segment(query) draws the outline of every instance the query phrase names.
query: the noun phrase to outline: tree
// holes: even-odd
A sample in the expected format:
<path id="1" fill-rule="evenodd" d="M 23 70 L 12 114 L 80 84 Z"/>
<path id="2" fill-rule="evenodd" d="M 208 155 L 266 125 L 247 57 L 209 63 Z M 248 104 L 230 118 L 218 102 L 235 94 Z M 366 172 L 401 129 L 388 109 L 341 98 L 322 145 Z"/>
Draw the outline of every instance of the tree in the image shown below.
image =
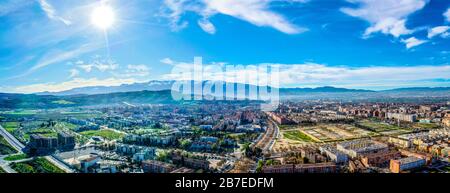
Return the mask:
<path id="1" fill-rule="evenodd" d="M 264 165 L 262 160 L 259 160 L 257 165 L 256 172 L 259 173 L 263 170 L 262 169 L 263 165 Z"/>

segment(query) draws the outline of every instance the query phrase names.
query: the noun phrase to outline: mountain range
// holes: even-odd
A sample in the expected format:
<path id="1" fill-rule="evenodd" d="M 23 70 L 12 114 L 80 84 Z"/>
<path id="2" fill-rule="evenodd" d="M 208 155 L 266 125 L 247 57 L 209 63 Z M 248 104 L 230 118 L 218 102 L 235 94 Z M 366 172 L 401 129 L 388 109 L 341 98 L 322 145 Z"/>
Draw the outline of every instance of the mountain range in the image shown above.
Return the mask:
<path id="1" fill-rule="evenodd" d="M 109 87 L 88 87 L 73 89 L 61 92 L 53 93 L 48 92 L 32 94 L 22 94 L 0 93 L 0 109 L 15 109 L 19 108 L 30 109 L 40 109 L 68 107 L 120 104 L 164 104 L 185 103 L 190 101 L 177 101 L 173 99 L 173 92 L 171 89 L 174 81 L 151 81 L 151 82 Z M 336 99 L 342 101 L 350 101 L 363 100 L 367 101 L 400 102 L 410 101 L 417 102 L 423 102 L 439 100 L 449 101 L 450 97 L 450 87 L 427 87 L 401 88 L 388 90 L 378 91 L 354 89 L 338 88 L 327 86 L 328 87 L 308 88 L 281 88 L 279 91 L 281 100 L 306 100 L 329 99 Z M 253 85 L 235 83 L 235 92 L 238 86 L 244 86 L 247 90 L 252 89 L 262 89 Z M 176 92 L 178 96 L 192 95 L 190 93 Z M 205 84 L 205 82 L 199 82 L 196 84 Z M 245 100 L 250 98 L 241 98 Z"/>
<path id="2" fill-rule="evenodd" d="M 69 95 L 88 95 L 103 94 L 123 92 L 151 91 L 158 91 L 171 90 L 173 85 L 176 81 L 157 81 L 156 80 L 143 83 L 125 84 L 117 86 L 100 86 L 84 87 L 76 88 L 59 92 L 45 92 L 36 93 L 34 94 L 41 95 L 68 96 Z M 450 91 L 450 87 L 422 87 L 400 88 L 387 90 L 377 91 L 362 89 L 355 89 L 339 88 L 328 86 L 323 87 L 311 88 L 280 88 L 280 95 L 293 95 L 311 93 L 389 93 L 422 92 L 441 92 Z M 235 85 L 246 86 L 245 88 L 249 89 L 257 87 L 255 85 L 235 83 Z M 200 82 L 193 82 L 193 84 L 200 84 Z M 205 85 L 205 80 L 201 84 Z"/>

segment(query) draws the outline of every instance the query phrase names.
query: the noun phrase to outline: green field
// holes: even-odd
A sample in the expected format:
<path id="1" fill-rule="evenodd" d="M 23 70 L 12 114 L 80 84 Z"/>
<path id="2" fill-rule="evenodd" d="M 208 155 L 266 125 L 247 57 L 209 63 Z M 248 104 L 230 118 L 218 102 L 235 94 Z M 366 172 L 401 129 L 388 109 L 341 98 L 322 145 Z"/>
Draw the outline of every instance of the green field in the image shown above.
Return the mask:
<path id="1" fill-rule="evenodd" d="M 38 128 L 40 129 L 35 129 L 31 131 L 26 133 L 26 136 L 23 136 L 27 139 L 29 139 L 29 135 L 36 134 L 43 135 L 41 136 L 48 137 L 57 137 L 57 132 L 52 129 L 48 128 Z"/>
<path id="2" fill-rule="evenodd" d="M 34 110 L 16 110 L 12 111 L 5 111 L 0 113 L 0 114 L 11 115 L 35 115 L 37 112 Z"/>
<path id="3" fill-rule="evenodd" d="M 3 128 L 9 132 L 10 133 L 11 133 L 18 129 L 19 125 L 19 123 L 17 122 L 2 122 L 1 124 Z"/>
<path id="4" fill-rule="evenodd" d="M 65 129 L 74 130 L 79 127 L 75 125 L 67 122 L 58 122 L 55 126 L 55 128 L 61 129 Z"/>
<path id="5" fill-rule="evenodd" d="M 29 158 L 29 156 L 25 154 L 16 154 L 18 155 L 13 155 L 5 157 L 4 160 L 9 161 L 15 161 L 24 159 Z"/>
<path id="6" fill-rule="evenodd" d="M 70 101 L 64 100 L 58 100 L 57 101 L 53 101 L 51 102 L 55 104 L 66 105 L 71 105 L 76 103 Z"/>
<path id="7" fill-rule="evenodd" d="M 450 166 L 446 166 L 442 168 L 441 169 L 447 172 L 450 172 Z"/>
<path id="8" fill-rule="evenodd" d="M 403 128 L 393 125 L 391 125 L 386 123 L 371 121 L 365 120 L 358 123 L 358 124 L 364 127 L 366 127 L 375 130 L 377 132 L 386 131 L 395 130 L 399 130 L 403 129 Z"/>
<path id="9" fill-rule="evenodd" d="M 17 150 L 16 150 L 6 141 L 7 140 L 2 137 L 4 136 L 0 136 L 0 155 L 4 155 L 17 153 Z"/>
<path id="10" fill-rule="evenodd" d="M 2 173 L 6 173 L 6 171 L 4 171 L 0 166 L 0 175 Z"/>
<path id="11" fill-rule="evenodd" d="M 284 130 L 293 129 L 297 127 L 294 125 L 278 125 L 278 126 L 280 130 Z"/>
<path id="12" fill-rule="evenodd" d="M 10 167 L 19 173 L 65 173 L 64 171 L 60 169 L 50 162 L 44 158 L 36 158 L 36 159 L 29 161 L 17 163 L 12 163 Z"/>
<path id="13" fill-rule="evenodd" d="M 105 139 L 111 140 L 120 139 L 124 137 L 124 134 L 116 132 L 112 130 L 110 130 L 104 129 L 104 130 L 86 131 L 80 133 L 80 134 L 89 138 L 93 137 L 94 136 L 99 136 Z"/>
<path id="14" fill-rule="evenodd" d="M 435 129 L 440 128 L 439 125 L 438 125 L 434 123 L 418 123 L 412 127 L 416 128 L 429 129 Z"/>
<path id="15" fill-rule="evenodd" d="M 299 131 L 293 130 L 295 131 L 287 131 L 283 133 L 283 136 L 288 139 L 299 141 L 308 142 L 313 142 L 314 140 L 308 136 Z"/>

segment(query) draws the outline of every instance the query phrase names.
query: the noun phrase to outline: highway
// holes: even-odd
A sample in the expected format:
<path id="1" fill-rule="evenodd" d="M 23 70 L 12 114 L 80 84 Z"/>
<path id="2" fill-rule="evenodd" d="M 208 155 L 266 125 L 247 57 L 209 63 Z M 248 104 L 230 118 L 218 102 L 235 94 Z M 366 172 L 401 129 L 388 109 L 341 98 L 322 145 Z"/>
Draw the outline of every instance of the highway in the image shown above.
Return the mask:
<path id="1" fill-rule="evenodd" d="M 0 168 L 1 168 L 7 173 L 17 173 L 16 171 L 12 169 L 9 165 L 9 162 L 8 162 L 3 159 L 9 155 L 2 155 L 4 156 L 0 156 Z"/>
<path id="2" fill-rule="evenodd" d="M 8 132 L 0 125 L 0 135 L 2 135 L 7 141 L 9 143 L 17 150 L 21 153 L 23 153 L 22 149 L 25 147 L 25 146 L 12 135 Z M 67 164 L 60 161 L 53 155 L 49 155 L 51 156 L 45 156 L 46 159 L 57 166 L 58 167 L 68 173 L 72 173 L 76 172 L 67 165 Z M 9 168 L 1 166 L 6 170 L 9 170 L 7 169 Z"/>
<path id="3" fill-rule="evenodd" d="M 67 164 L 63 162 L 58 160 L 54 155 L 49 155 L 51 156 L 45 156 L 46 159 L 58 167 L 63 170 L 67 173 L 76 173 L 76 171 L 70 168 Z"/>
<path id="4" fill-rule="evenodd" d="M 25 146 L 13 136 L 8 132 L 0 125 L 0 135 L 2 135 L 8 143 L 12 145 L 17 151 L 22 152 L 22 150 Z"/>
<path id="5" fill-rule="evenodd" d="M 279 129 L 277 125 L 273 120 L 269 119 L 268 121 L 267 119 L 268 126 L 266 131 L 262 137 L 261 136 L 260 140 L 255 143 L 255 147 L 258 147 L 262 149 L 264 154 L 265 153 L 271 152 L 276 140 L 279 136 Z"/>

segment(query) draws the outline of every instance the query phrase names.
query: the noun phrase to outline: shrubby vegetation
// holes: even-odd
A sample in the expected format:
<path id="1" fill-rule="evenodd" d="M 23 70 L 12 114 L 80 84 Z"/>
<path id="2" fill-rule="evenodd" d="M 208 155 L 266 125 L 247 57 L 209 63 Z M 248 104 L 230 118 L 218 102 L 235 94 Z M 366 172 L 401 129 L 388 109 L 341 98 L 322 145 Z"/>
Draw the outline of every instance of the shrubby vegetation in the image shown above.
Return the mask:
<path id="1" fill-rule="evenodd" d="M 17 153 L 17 150 L 16 150 L 6 141 L 7 140 L 2 137 L 4 136 L 0 136 L 0 155 L 4 155 Z"/>
<path id="2" fill-rule="evenodd" d="M 17 163 L 12 163 L 11 166 L 13 169 L 19 173 L 65 173 L 65 172 L 44 158 L 40 157 L 30 161 Z"/>

